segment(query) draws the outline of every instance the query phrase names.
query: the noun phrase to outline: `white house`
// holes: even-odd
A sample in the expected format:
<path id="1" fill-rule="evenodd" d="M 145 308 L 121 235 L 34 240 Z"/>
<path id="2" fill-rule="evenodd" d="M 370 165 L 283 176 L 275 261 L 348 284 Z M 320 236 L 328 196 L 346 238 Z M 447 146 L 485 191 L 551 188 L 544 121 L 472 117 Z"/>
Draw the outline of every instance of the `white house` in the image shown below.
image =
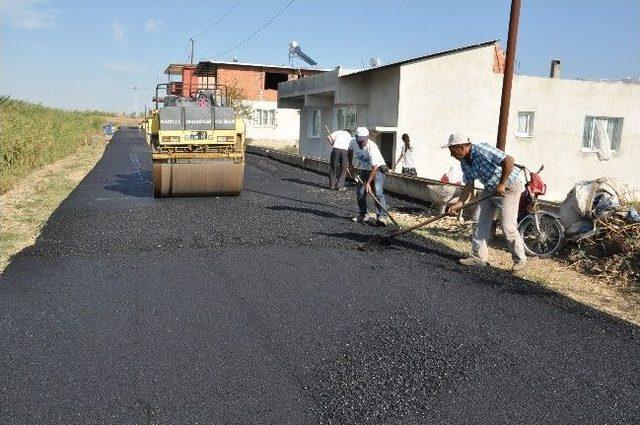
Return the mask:
<path id="1" fill-rule="evenodd" d="M 237 92 L 252 109 L 252 117 L 246 120 L 246 132 L 247 142 L 265 146 L 282 147 L 297 144 L 298 140 L 300 118 L 299 111 L 291 109 L 277 109 L 277 91 L 278 83 L 327 71 L 322 69 L 289 67 L 282 65 L 277 65 L 216 61 L 203 61 L 196 64 L 170 64 L 165 71 L 171 84 L 170 89 L 175 94 L 184 94 L 194 90 L 198 87 L 205 87 L 215 84 L 219 84 Z M 172 76 L 180 76 L 181 81 L 172 82 Z"/>
<path id="2" fill-rule="evenodd" d="M 349 71 L 338 68 L 333 71 L 278 84 L 278 107 L 300 109 L 300 153 L 305 156 L 328 159 L 329 147 L 324 141 L 323 126 L 328 125 L 332 129 L 360 126 L 368 126 L 389 165 L 400 155 L 402 133 L 408 133 L 416 150 L 418 176 L 439 179 L 453 161 L 441 147 L 451 132 L 467 133 L 474 141 L 483 141 L 495 145 L 505 56 L 495 40 L 358 71 Z M 561 201 L 576 181 L 604 176 L 614 178 L 634 188 L 640 188 L 640 177 L 633 159 L 640 157 L 640 85 L 627 82 L 602 82 L 559 79 L 559 62 L 554 61 L 550 78 L 516 75 L 513 84 L 506 151 L 519 163 L 535 169 L 544 164 L 543 178 L 548 184 L 548 199 Z"/>

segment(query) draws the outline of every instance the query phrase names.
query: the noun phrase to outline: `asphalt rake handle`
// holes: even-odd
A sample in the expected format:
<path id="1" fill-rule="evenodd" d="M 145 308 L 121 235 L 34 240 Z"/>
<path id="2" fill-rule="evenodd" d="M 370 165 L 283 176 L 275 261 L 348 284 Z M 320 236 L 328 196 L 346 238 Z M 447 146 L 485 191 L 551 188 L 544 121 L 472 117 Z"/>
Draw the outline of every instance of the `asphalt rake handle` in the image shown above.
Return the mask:
<path id="1" fill-rule="evenodd" d="M 447 212 L 423 221 L 417 224 L 404 229 L 398 230 L 386 236 L 376 235 L 368 239 L 358 250 L 367 251 L 372 250 L 389 242 L 398 236 L 428 225 L 441 219 L 449 215 Z M 464 205 L 461 209 L 464 209 L 468 207 L 479 203 L 494 196 L 494 193 L 475 200 Z"/>
<path id="2" fill-rule="evenodd" d="M 375 195 L 371 192 L 367 192 L 373 199 L 378 206 L 383 210 L 396 226 L 399 230 L 401 227 L 399 224 L 395 219 Z M 352 178 L 359 184 L 363 186 L 365 186 L 365 185 L 363 181 L 361 179 L 356 173 L 355 177 L 354 174 L 353 176 L 350 170 L 348 170 L 349 173 Z M 365 187 L 365 191 L 366 191 L 366 187 Z"/>

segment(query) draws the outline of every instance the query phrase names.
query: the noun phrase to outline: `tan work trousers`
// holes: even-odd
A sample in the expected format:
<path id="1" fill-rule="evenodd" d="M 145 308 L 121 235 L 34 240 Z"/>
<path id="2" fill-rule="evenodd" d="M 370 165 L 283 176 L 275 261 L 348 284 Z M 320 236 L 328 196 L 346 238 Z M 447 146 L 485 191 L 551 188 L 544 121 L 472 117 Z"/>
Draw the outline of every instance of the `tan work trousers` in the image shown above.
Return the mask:
<path id="1" fill-rule="evenodd" d="M 517 228 L 517 220 L 520 196 L 525 187 L 520 179 L 507 186 L 507 194 L 503 197 L 492 197 L 479 203 L 479 217 L 472 238 L 473 255 L 486 262 L 488 258 L 488 252 L 487 241 L 492 237 L 492 225 L 496 210 L 499 209 L 501 213 L 501 226 L 514 261 L 521 260 L 526 260 L 523 240 Z M 481 197 L 490 194 L 493 190 L 490 192 L 483 191 Z"/>

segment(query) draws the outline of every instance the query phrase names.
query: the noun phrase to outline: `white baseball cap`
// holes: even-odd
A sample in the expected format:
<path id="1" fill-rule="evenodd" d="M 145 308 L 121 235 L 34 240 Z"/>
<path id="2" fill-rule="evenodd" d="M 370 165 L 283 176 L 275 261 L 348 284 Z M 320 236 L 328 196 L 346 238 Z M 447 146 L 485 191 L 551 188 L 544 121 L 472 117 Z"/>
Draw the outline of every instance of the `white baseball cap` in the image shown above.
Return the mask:
<path id="1" fill-rule="evenodd" d="M 355 136 L 357 141 L 364 141 L 368 139 L 369 135 L 369 130 L 365 127 L 358 127 L 356 130 Z"/>
<path id="2" fill-rule="evenodd" d="M 451 134 L 448 140 L 448 143 L 442 146 L 442 148 L 447 148 L 450 146 L 459 145 L 464 144 L 471 143 L 470 138 L 460 133 L 453 133 L 455 134 Z"/>

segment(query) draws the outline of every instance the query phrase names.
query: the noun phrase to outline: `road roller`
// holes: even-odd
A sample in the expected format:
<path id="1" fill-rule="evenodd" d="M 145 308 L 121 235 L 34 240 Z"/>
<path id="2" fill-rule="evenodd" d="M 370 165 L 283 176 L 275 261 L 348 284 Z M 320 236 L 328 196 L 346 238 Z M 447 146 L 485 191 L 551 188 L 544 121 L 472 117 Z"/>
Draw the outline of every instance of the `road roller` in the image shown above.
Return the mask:
<path id="1" fill-rule="evenodd" d="M 144 122 L 146 140 L 152 150 L 152 173 L 154 197 L 240 195 L 243 185 L 245 158 L 244 154 L 245 132 L 244 122 L 227 103 L 227 91 L 224 85 L 202 86 L 187 95 L 173 95 L 168 84 L 159 84 L 156 88 L 155 105 Z"/>

